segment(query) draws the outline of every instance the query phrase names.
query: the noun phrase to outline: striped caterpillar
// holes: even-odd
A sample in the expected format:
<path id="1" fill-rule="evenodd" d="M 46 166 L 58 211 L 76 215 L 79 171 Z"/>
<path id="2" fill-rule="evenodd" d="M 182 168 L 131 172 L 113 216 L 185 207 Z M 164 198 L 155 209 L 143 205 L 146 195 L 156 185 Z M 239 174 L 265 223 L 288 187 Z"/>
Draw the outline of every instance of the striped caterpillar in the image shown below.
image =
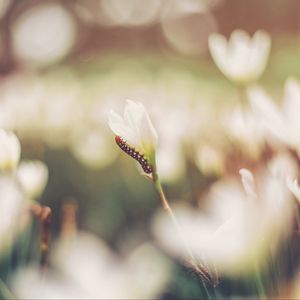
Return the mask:
<path id="1" fill-rule="evenodd" d="M 145 173 L 149 174 L 153 172 L 153 168 L 152 167 L 149 163 L 147 159 L 148 158 L 145 158 L 143 154 L 139 153 L 134 147 L 129 146 L 125 140 L 121 137 L 120 136 L 116 136 L 115 139 L 116 142 L 119 147 L 126 153 L 132 157 L 139 162 L 141 166 Z"/>

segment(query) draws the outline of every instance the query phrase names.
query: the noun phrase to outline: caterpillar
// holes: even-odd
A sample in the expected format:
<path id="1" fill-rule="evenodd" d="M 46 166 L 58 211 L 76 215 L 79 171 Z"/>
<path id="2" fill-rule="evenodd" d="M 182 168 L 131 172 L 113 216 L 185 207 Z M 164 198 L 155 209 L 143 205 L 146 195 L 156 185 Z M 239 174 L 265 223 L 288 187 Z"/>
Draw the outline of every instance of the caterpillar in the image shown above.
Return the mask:
<path id="1" fill-rule="evenodd" d="M 118 136 L 116 136 L 115 139 L 116 142 L 119 147 L 126 153 L 138 161 L 145 173 L 149 174 L 153 172 L 153 168 L 152 167 L 149 163 L 147 159 L 147 158 L 133 147 L 127 144 L 127 143 L 122 137 Z"/>

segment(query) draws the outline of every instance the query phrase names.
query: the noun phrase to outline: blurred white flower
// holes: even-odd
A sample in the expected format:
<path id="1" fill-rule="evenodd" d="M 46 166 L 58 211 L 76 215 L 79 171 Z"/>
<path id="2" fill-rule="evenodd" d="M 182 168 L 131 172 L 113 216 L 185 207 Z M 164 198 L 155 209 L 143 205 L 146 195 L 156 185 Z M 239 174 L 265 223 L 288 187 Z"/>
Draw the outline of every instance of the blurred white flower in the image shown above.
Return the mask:
<path id="1" fill-rule="evenodd" d="M 184 155 L 182 148 L 179 142 L 175 143 L 168 143 L 165 141 L 161 143 L 156 155 L 157 164 L 157 168 L 161 181 L 164 182 L 173 183 L 182 178 L 185 173 L 186 168 L 185 164 Z"/>
<path id="2" fill-rule="evenodd" d="M 298 152 L 300 156 L 300 122 L 299 118 L 300 104 L 300 85 L 297 80 L 290 78 L 286 81 L 285 85 L 283 102 L 280 109 L 269 96 L 259 87 L 253 87 L 248 90 L 248 93 L 251 105 L 254 112 L 257 116 L 265 130 L 275 138 Z"/>
<path id="3" fill-rule="evenodd" d="M 224 75 L 233 81 L 240 84 L 248 84 L 258 79 L 262 74 L 266 66 L 269 55 L 271 44 L 270 36 L 265 32 L 260 30 L 256 32 L 252 38 L 244 31 L 240 30 L 234 30 L 231 35 L 228 42 L 225 37 L 219 34 L 214 33 L 209 36 L 209 48 L 214 61 Z"/>
<path id="4" fill-rule="evenodd" d="M 76 159 L 86 166 L 95 169 L 100 168 L 104 168 L 111 164 L 115 159 L 117 155 L 117 151 L 114 151 L 115 145 L 112 143 L 111 138 L 107 133 L 97 128 L 85 128 L 82 126 L 73 133 L 71 146 L 71 150 Z"/>
<path id="5" fill-rule="evenodd" d="M 221 0 L 184 0 L 186 1 L 178 0 L 163 0 L 165 1 L 161 1 L 162 8 L 161 9 L 161 18 L 177 18 L 183 15 L 188 15 L 200 13 L 205 13 L 210 10 L 214 7 L 218 5 L 223 1 Z"/>
<path id="6" fill-rule="evenodd" d="M 207 199 L 207 212 L 196 211 L 195 207 L 179 206 L 174 211 L 190 248 L 195 257 L 206 262 L 208 266 L 216 268 L 218 272 L 229 275 L 238 275 L 243 273 L 252 272 L 255 268 L 268 262 L 268 258 L 276 252 L 279 242 L 289 234 L 291 229 L 293 204 L 290 193 L 283 178 L 276 176 L 267 170 L 259 174 L 254 178 L 250 170 L 242 169 L 240 173 L 241 181 L 227 178 L 213 185 Z M 185 257 L 179 240 L 175 237 L 171 222 L 160 212 L 155 219 L 153 227 L 155 235 L 164 248 L 176 256 Z M 271 163 L 276 164 L 278 160 L 277 156 Z M 201 202 L 203 207 L 203 198 Z"/>
<path id="7" fill-rule="evenodd" d="M 43 99 L 43 93 L 44 87 L 41 79 L 34 76 L 26 76 L 21 74 L 10 76 L 9 80 L 5 81 L 0 90 L 1 95 L 0 110 L 0 126 L 6 129 L 15 130 L 20 137 L 37 136 L 37 133 L 40 128 L 41 114 L 41 106 Z"/>
<path id="8" fill-rule="evenodd" d="M 298 201 L 300 202 L 300 187 L 297 179 L 294 179 L 294 180 L 290 178 L 287 178 L 287 185 L 289 189 Z"/>
<path id="9" fill-rule="evenodd" d="M 138 26 L 147 25 L 153 23 L 157 18 L 158 14 L 160 10 L 161 0 L 145 0 L 142 2 L 138 0 L 132 0 L 125 2 L 121 0 L 103 0 L 100 2 L 102 15 L 100 21 L 106 25 L 123 26 Z"/>
<path id="10" fill-rule="evenodd" d="M 45 276 L 41 278 L 39 269 L 35 267 L 28 268 L 19 272 L 13 281 L 13 291 L 19 298 L 34 299 L 71 299 L 140 299 L 157 298 L 168 280 L 170 268 L 169 262 L 152 246 L 148 244 L 144 244 L 136 249 L 125 259 L 116 256 L 103 241 L 87 233 L 81 233 L 73 239 L 64 239 L 59 242 L 53 253 L 52 262 L 55 268 L 55 272 L 50 269 Z"/>
<path id="11" fill-rule="evenodd" d="M 283 152 L 277 154 L 274 159 L 269 162 L 268 167 L 268 168 L 271 173 L 272 174 L 278 178 L 280 178 L 284 181 L 286 181 L 288 177 L 289 178 L 294 178 L 298 177 L 299 173 L 299 169 L 298 165 L 293 157 L 287 152 Z"/>
<path id="12" fill-rule="evenodd" d="M 17 177 L 22 188 L 26 196 L 30 199 L 36 200 L 42 193 L 47 183 L 48 177 L 48 168 L 43 162 L 38 160 L 32 161 L 21 161 L 21 162 L 17 170 Z"/>
<path id="13" fill-rule="evenodd" d="M 141 152 L 153 163 L 154 156 L 158 138 L 156 131 L 145 108 L 142 103 L 129 100 L 128 99 L 125 107 L 124 114 L 123 118 L 112 110 L 110 111 L 109 120 L 109 125 L 112 131 L 118 136 L 125 140 L 131 147 L 135 147 L 139 152 Z"/>
<path id="14" fill-rule="evenodd" d="M 243 109 L 237 106 L 230 114 L 225 114 L 223 122 L 226 133 L 231 141 L 238 147 L 241 152 L 251 159 L 256 160 L 259 158 L 263 148 L 265 140 L 264 132 L 263 128 L 252 111 Z"/>
<path id="15" fill-rule="evenodd" d="M 184 55 L 199 55 L 207 52 L 207 40 L 210 35 L 217 30 L 217 22 L 215 16 L 208 11 L 189 13 L 184 13 L 178 12 L 177 16 L 173 17 L 169 17 L 168 15 L 176 15 L 176 12 L 170 12 L 165 14 L 165 16 L 161 18 L 161 30 L 166 40 L 174 50 Z M 182 3 L 185 3 L 189 1 L 179 1 Z M 171 0 L 172 4 L 177 1 Z M 196 1 L 199 3 L 202 1 Z"/>
<path id="16" fill-rule="evenodd" d="M 196 154 L 195 161 L 196 164 L 203 174 L 207 176 L 218 176 L 223 174 L 225 167 L 225 161 L 223 153 L 216 148 L 210 145 L 206 144 L 203 144 L 198 150 Z"/>
<path id="17" fill-rule="evenodd" d="M 15 170 L 19 162 L 21 150 L 20 142 L 14 133 L 6 131 L 2 129 L 0 129 L 0 171 L 11 171 Z"/>
<path id="18" fill-rule="evenodd" d="M 19 223 L 21 210 L 23 206 L 23 195 L 16 182 L 13 177 L 7 176 L 0 176 L 0 250 L 6 249 L 4 248 L 9 245 L 17 231 Z"/>
<path id="19" fill-rule="evenodd" d="M 160 138 L 159 145 L 156 156 L 158 173 L 162 182 L 173 182 L 183 177 L 186 169 L 185 158 L 184 145 L 187 140 L 187 131 L 190 134 L 195 134 L 195 125 L 193 122 L 194 118 L 201 118 L 191 107 L 185 97 L 188 93 L 189 87 L 178 89 L 176 93 L 170 95 L 170 99 L 159 98 L 159 96 L 155 97 L 155 102 L 152 102 L 151 109 L 151 114 L 155 122 L 157 131 Z M 170 93 L 174 92 L 171 86 L 170 88 Z M 161 91 L 158 91 L 165 94 L 165 90 Z M 198 121 L 196 125 L 200 125 Z M 169 84 L 168 81 L 165 85 Z"/>
<path id="20" fill-rule="evenodd" d="M 43 133 L 42 138 L 48 145 L 54 148 L 62 148 L 68 146 L 70 141 L 71 130 L 77 130 L 78 126 L 76 126 L 78 123 L 87 121 L 83 117 L 86 112 L 85 107 L 79 98 L 81 89 L 76 86 L 77 82 L 76 80 L 67 87 L 57 84 L 53 86 L 49 86 L 45 89 L 43 97 L 44 101 L 42 109 L 42 127 Z M 73 129 L 74 126 L 77 129 Z M 55 138 L 52 138 L 54 134 Z"/>

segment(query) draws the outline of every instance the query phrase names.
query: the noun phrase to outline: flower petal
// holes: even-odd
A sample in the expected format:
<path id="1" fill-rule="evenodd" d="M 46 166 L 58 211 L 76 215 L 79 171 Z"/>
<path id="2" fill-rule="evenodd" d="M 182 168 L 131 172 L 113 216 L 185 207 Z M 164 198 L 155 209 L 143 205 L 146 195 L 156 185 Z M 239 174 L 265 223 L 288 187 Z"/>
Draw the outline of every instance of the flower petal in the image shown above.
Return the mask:
<path id="1" fill-rule="evenodd" d="M 137 103 L 131 100 L 127 99 L 126 101 L 127 103 L 125 107 L 124 114 L 124 118 L 125 122 L 127 122 L 129 126 L 135 130 L 137 134 L 139 132 L 140 126 L 142 122 L 143 116 L 143 106 L 139 103 Z"/>
<path id="2" fill-rule="evenodd" d="M 285 123 L 281 114 L 279 110 L 276 106 L 268 96 L 262 89 L 257 87 L 252 87 L 254 88 L 248 89 L 248 94 L 251 106 L 253 110 L 257 115 L 261 122 L 264 127 L 275 136 L 284 142 L 288 142 L 288 131 Z"/>
<path id="3" fill-rule="evenodd" d="M 297 179 L 292 180 L 291 178 L 287 178 L 286 182 L 287 184 L 287 186 L 290 191 L 295 197 L 299 202 L 300 200 L 300 187 L 298 183 Z"/>
<path id="4" fill-rule="evenodd" d="M 151 147 L 156 146 L 157 142 L 157 134 L 146 110 L 142 103 L 138 102 L 135 102 L 131 100 L 127 100 L 127 104 L 125 108 L 124 115 L 124 119 L 135 132 L 136 135 L 141 144 L 146 145 L 151 145 Z"/>
<path id="5" fill-rule="evenodd" d="M 214 33 L 209 36 L 209 41 L 208 39 L 209 45 L 209 49 L 212 57 L 215 63 L 219 68 L 226 76 L 228 75 L 227 52 L 227 47 L 228 47 L 226 38 L 222 35 L 215 33 Z"/>
<path id="6" fill-rule="evenodd" d="M 120 136 L 126 140 L 127 142 L 133 146 L 137 147 L 138 145 L 138 140 L 135 133 L 132 129 L 132 128 L 127 125 L 124 121 L 121 116 L 116 113 L 112 110 L 111 109 L 109 116 L 109 125 L 114 134 Z"/>
<path id="7" fill-rule="evenodd" d="M 255 186 L 254 179 L 252 174 L 249 170 L 245 169 L 240 169 L 239 174 L 240 174 L 242 183 L 247 196 L 253 199 L 257 198 L 257 195 L 255 190 Z"/>
<path id="8" fill-rule="evenodd" d="M 299 129 L 299 122 L 300 100 L 300 85 L 299 83 L 296 79 L 290 78 L 286 80 L 285 86 L 284 93 L 283 112 L 287 119 L 291 124 L 291 129 L 294 125 L 296 127 L 293 127 Z"/>
<path id="9" fill-rule="evenodd" d="M 263 72 L 266 66 L 268 59 L 270 51 L 271 45 L 271 39 L 269 35 L 265 32 L 261 30 L 258 30 L 254 35 L 252 39 L 251 48 L 251 50 L 249 56 L 249 66 L 252 66 L 253 72 L 257 75 L 255 76 L 260 76 Z"/>

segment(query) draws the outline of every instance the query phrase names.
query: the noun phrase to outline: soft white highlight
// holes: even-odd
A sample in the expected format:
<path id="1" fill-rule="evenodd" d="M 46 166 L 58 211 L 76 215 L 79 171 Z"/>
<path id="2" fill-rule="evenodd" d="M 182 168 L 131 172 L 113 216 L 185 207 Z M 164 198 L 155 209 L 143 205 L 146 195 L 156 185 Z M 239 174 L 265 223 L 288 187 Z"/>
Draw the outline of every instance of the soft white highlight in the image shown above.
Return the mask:
<path id="1" fill-rule="evenodd" d="M 209 36 L 209 46 L 210 52 L 214 61 L 224 75 L 234 82 L 245 84 L 250 83 L 258 79 L 262 74 L 266 66 L 271 46 L 271 38 L 265 31 L 260 30 L 255 33 L 252 38 L 243 30 L 236 30 L 232 32 L 228 42 L 223 35 L 215 33 Z"/>

